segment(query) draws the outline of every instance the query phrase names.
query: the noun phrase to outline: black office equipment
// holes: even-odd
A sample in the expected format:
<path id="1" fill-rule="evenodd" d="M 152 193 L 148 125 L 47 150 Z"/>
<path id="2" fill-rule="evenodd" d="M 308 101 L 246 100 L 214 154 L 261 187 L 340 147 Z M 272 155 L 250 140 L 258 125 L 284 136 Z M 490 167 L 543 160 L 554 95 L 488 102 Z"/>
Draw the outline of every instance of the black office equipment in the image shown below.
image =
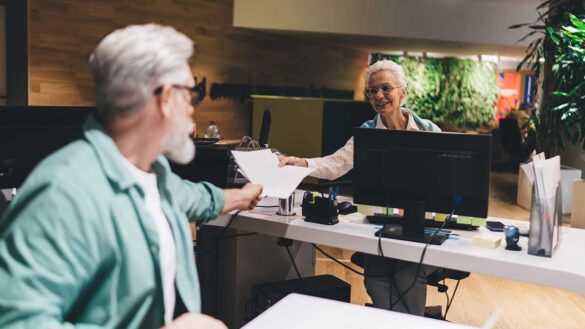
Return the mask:
<path id="1" fill-rule="evenodd" d="M 491 136 L 487 135 L 372 129 L 356 128 L 354 134 L 354 203 L 365 204 L 405 209 L 401 230 L 386 228 L 384 233 L 393 238 L 427 243 L 430 234 L 424 235 L 424 211 L 446 213 L 450 213 L 457 204 L 456 214 L 480 217 L 486 217 L 488 207 Z"/>
<path id="2" fill-rule="evenodd" d="M 351 286 L 346 282 L 332 275 L 319 275 L 311 277 L 305 277 L 301 280 L 295 279 L 256 285 L 252 286 L 252 298 L 251 302 L 252 306 L 252 317 L 261 313 L 290 293 L 297 293 L 334 300 L 346 302 L 350 303 Z"/>
<path id="3" fill-rule="evenodd" d="M 329 225 L 333 225 L 339 222 L 338 218 L 337 201 L 328 197 L 315 196 L 310 192 L 305 192 L 303 198 L 301 206 L 302 208 L 302 214 L 305 218 L 304 221 L 320 224 Z"/>
<path id="4" fill-rule="evenodd" d="M 340 215 L 345 215 L 357 212 L 357 206 L 353 205 L 351 202 L 347 201 L 343 201 L 343 202 L 338 203 L 337 208 Z"/>
<path id="5" fill-rule="evenodd" d="M 505 226 L 502 222 L 496 221 L 486 221 L 486 228 L 491 231 L 496 232 L 504 232 L 504 228 Z"/>
<path id="6" fill-rule="evenodd" d="M 260 132 L 258 142 L 261 147 L 265 147 L 268 143 L 269 133 L 270 132 L 271 118 L 270 110 L 266 109 L 263 114 Z"/>
<path id="7" fill-rule="evenodd" d="M 95 108 L 89 107 L 7 107 L 0 109 L 0 188 L 7 188 L 20 187 L 26 178 L 36 165 L 51 153 L 82 136 L 82 127 L 88 115 L 95 112 Z"/>

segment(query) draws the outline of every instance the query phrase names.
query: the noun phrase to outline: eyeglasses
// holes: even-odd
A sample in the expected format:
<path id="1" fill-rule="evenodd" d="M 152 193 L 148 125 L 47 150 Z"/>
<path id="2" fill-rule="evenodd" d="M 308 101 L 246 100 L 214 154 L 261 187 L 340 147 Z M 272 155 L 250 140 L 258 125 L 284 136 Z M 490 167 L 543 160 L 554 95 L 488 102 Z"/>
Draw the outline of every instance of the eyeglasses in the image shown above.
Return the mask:
<path id="1" fill-rule="evenodd" d="M 198 84 L 196 77 L 194 86 L 190 86 L 175 84 L 170 85 L 172 88 L 184 90 L 188 91 L 190 97 L 189 100 L 192 106 L 196 106 L 203 99 L 204 95 L 205 81 L 205 77 L 202 82 Z M 160 95 L 162 91 L 164 86 L 158 86 L 153 92 L 154 95 Z"/>
<path id="2" fill-rule="evenodd" d="M 377 92 L 382 91 L 383 94 L 387 96 L 393 89 L 397 88 L 390 85 L 384 85 L 378 88 L 374 87 L 372 87 L 366 88 L 366 95 L 370 98 L 376 97 L 375 96 L 379 93 Z"/>

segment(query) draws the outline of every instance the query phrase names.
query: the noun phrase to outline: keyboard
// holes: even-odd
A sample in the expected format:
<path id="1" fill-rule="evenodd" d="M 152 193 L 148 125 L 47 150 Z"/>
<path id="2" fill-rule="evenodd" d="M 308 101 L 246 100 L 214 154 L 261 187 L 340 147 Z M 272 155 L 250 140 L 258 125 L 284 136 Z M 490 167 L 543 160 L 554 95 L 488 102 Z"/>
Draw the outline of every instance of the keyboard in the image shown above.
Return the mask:
<path id="1" fill-rule="evenodd" d="M 377 214 L 372 216 L 366 216 L 368 222 L 378 225 L 402 225 L 403 221 L 402 216 L 398 215 L 385 215 Z M 445 229 L 460 230 L 473 231 L 478 229 L 478 226 L 473 225 L 469 224 L 463 224 L 452 221 L 448 221 L 443 227 Z M 443 225 L 444 221 L 438 221 L 427 219 L 425 219 L 425 227 L 432 228 L 439 228 Z"/>

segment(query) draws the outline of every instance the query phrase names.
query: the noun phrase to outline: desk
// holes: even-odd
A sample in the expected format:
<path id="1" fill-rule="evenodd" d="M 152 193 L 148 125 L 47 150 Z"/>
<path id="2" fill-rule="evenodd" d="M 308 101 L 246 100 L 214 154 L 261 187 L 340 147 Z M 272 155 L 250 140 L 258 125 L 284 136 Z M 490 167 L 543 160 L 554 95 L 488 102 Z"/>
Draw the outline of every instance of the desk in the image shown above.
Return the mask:
<path id="1" fill-rule="evenodd" d="M 528 238 L 522 236 L 519 243 L 523 250 L 519 252 L 505 250 L 504 244 L 494 250 L 473 246 L 472 239 L 478 232 L 458 231 L 460 235 L 458 240 L 450 239 L 440 246 L 428 246 L 424 261 L 425 264 L 472 272 L 570 290 L 585 296 L 585 234 L 585 230 L 563 227 L 561 235 L 561 243 L 552 258 L 527 255 Z M 306 222 L 302 219 L 300 207 L 296 211 L 298 216 L 284 217 L 275 214 L 275 208 L 256 208 L 255 210 L 240 213 L 230 227 L 305 242 L 320 244 L 378 255 L 378 239 L 374 235 L 377 228 L 371 224 L 343 222 L 330 226 Z M 385 256 L 413 262 L 419 262 L 425 244 L 391 239 L 382 239 L 382 246 Z M 526 222 L 491 217 L 487 220 L 494 220 L 519 226 L 527 226 Z M 230 218 L 227 214 L 207 224 L 210 225 L 225 226 Z M 266 198 L 260 204 L 276 204 L 276 199 Z M 480 232 L 487 231 L 484 227 L 480 227 Z M 298 195 L 295 200 L 300 200 L 302 196 Z"/>
<path id="2" fill-rule="evenodd" d="M 341 329 L 370 328 L 374 329 L 379 328 L 412 328 L 463 329 L 471 327 L 438 320 L 368 307 L 297 294 L 290 294 L 246 325 L 242 329 L 295 329 L 299 328 L 310 329 L 332 328 Z"/>
<path id="3" fill-rule="evenodd" d="M 583 254 L 585 247 L 585 230 L 563 227 L 561 235 L 562 241 L 552 258 L 527 255 L 528 238 L 522 236 L 519 243 L 523 250 L 519 252 L 505 250 L 503 245 L 496 249 L 488 249 L 474 246 L 471 238 L 479 232 L 459 231 L 460 237 L 456 240 L 450 239 L 440 246 L 429 246 L 424 259 L 425 264 L 443 267 L 543 285 L 575 291 L 585 297 L 585 258 Z M 295 209 L 298 216 L 285 217 L 276 215 L 276 208 L 257 208 L 252 211 L 243 212 L 233 221 L 231 228 L 259 233 L 263 236 L 284 237 L 298 241 L 327 245 L 334 247 L 353 250 L 376 255 L 378 251 L 378 241 L 374 234 L 377 228 L 371 224 L 343 222 L 330 226 L 305 222 L 302 217 L 300 208 Z M 385 256 L 418 263 L 424 245 L 419 243 L 389 239 L 382 239 L 382 246 Z M 212 226 L 225 226 L 230 218 L 228 214 L 206 224 Z M 498 218 L 488 218 L 519 226 L 526 226 L 527 222 L 515 221 Z M 267 198 L 261 201 L 261 205 L 277 205 L 276 199 Z M 266 262 L 260 257 L 257 266 L 267 266 Z M 256 258 L 266 251 L 255 250 Z M 300 190 L 295 200 L 301 200 Z M 276 281 L 281 278 L 275 278 L 271 281 Z M 481 226 L 480 231 L 486 230 Z"/>

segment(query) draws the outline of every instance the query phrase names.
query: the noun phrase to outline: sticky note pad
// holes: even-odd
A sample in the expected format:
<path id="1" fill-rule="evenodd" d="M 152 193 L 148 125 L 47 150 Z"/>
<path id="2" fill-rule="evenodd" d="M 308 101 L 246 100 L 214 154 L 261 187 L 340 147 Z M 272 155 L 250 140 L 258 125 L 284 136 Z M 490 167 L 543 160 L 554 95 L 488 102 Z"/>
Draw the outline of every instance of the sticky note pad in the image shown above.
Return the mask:
<path id="1" fill-rule="evenodd" d="M 491 234 L 487 233 L 482 233 L 473 237 L 473 244 L 476 246 L 493 249 L 497 248 L 501 244 L 502 238 L 502 236 L 500 235 Z"/>

